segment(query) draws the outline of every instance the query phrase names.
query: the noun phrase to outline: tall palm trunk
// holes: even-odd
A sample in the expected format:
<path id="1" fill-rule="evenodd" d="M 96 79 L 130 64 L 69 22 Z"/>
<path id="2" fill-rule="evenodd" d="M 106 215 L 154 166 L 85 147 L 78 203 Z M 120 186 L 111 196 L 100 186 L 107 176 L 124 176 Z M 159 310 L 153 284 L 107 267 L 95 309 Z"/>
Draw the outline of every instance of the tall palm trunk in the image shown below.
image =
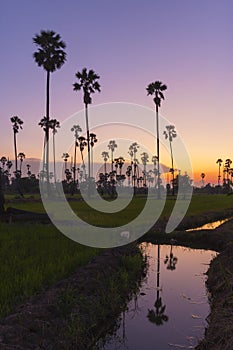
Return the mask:
<path id="1" fill-rule="evenodd" d="M 17 147 L 16 136 L 16 132 L 14 132 L 14 145 L 15 159 L 15 169 L 16 173 L 18 169 L 17 156 Z"/>
<path id="2" fill-rule="evenodd" d="M 45 160 L 46 174 L 47 186 L 48 194 L 49 192 L 49 114 L 50 96 L 49 90 L 50 78 L 50 71 L 47 71 L 46 91 L 46 121 L 45 140 L 45 144 L 46 150 L 45 155 L 46 153 Z"/>
<path id="3" fill-rule="evenodd" d="M 87 134 L 87 138 L 88 154 L 88 180 L 90 177 L 90 134 L 89 129 L 88 114 L 88 104 L 85 104 L 85 110 L 86 122 Z"/>
<path id="4" fill-rule="evenodd" d="M 56 176 L 56 168 L 55 153 L 55 133 L 53 133 L 53 160 L 54 174 L 54 178 L 55 186 L 57 181 Z"/>
<path id="5" fill-rule="evenodd" d="M 174 197 L 174 167 L 173 154 L 171 141 L 169 139 L 170 149 L 171 156 L 172 170 L 172 194 Z"/>
<path id="6" fill-rule="evenodd" d="M 76 186 L 75 188 L 76 178 L 76 155 L 77 151 L 76 153 L 77 149 L 76 142 L 77 142 L 75 137 L 75 141 L 74 156 L 74 166 L 73 164 L 74 168 L 73 167 L 74 171 L 73 169 L 74 175 L 74 192 L 75 190 Z"/>
<path id="7" fill-rule="evenodd" d="M 160 150 L 159 133 L 159 114 L 158 103 L 156 103 L 156 121 L 157 143 L 157 154 L 158 170 L 158 199 L 162 198 L 161 197 L 160 184 Z M 156 91 L 156 99 L 158 99 L 158 95 Z"/>

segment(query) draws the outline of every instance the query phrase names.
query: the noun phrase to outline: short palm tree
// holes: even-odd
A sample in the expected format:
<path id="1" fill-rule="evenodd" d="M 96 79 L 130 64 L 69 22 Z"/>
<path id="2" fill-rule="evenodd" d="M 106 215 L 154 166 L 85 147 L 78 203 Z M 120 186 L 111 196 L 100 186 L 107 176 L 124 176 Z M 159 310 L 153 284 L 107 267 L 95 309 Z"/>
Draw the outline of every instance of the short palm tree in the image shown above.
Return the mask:
<path id="1" fill-rule="evenodd" d="M 175 193 L 174 192 L 175 187 L 174 186 L 174 162 L 173 157 L 172 142 L 173 140 L 177 135 L 174 125 L 169 125 L 165 127 L 167 128 L 166 129 L 163 134 L 165 135 L 165 139 L 168 139 L 169 141 L 170 149 L 171 161 L 171 165 L 172 165 L 170 170 L 172 174 L 172 191 L 173 197 Z"/>
<path id="2" fill-rule="evenodd" d="M 204 187 L 204 183 L 205 173 L 202 172 L 200 175 L 202 180 L 201 179 L 202 183 L 203 188 Z"/>
<path id="3" fill-rule="evenodd" d="M 76 172 L 77 168 L 76 170 L 77 153 L 78 140 L 79 136 L 79 132 L 82 132 L 82 130 L 80 126 L 81 125 L 73 125 L 73 127 L 71 129 L 72 132 L 74 132 L 74 140 L 75 138 L 74 147 L 74 156 L 73 171 L 74 177 L 73 175 L 74 181 L 74 187 L 75 189 L 76 177 Z"/>
<path id="4" fill-rule="evenodd" d="M 220 186 L 221 172 L 221 167 L 223 160 L 219 158 L 218 160 L 217 158 L 216 164 L 218 164 L 218 186 Z"/>
<path id="5" fill-rule="evenodd" d="M 111 171 L 113 174 L 113 169 L 114 159 L 113 155 L 115 150 L 116 147 L 117 149 L 117 145 L 115 141 L 116 140 L 110 140 L 108 146 L 108 147 L 111 152 Z"/>
<path id="6" fill-rule="evenodd" d="M 142 156 L 141 159 L 144 169 L 143 170 L 143 174 L 144 186 L 148 185 L 147 184 L 146 181 L 147 177 L 146 166 L 149 159 L 149 157 L 148 153 L 144 152 L 140 155 Z"/>
<path id="7" fill-rule="evenodd" d="M 98 140 L 96 136 L 96 134 L 92 133 L 91 132 L 89 136 L 90 138 L 90 142 L 91 150 L 90 148 L 91 156 L 91 177 L 93 177 L 93 149 L 94 145 L 98 142 Z"/>
<path id="8" fill-rule="evenodd" d="M 51 30 L 47 31 L 41 30 L 40 34 L 36 34 L 33 39 L 34 44 L 38 47 L 38 51 L 34 52 L 33 56 L 36 63 L 46 71 L 46 97 L 45 136 L 44 151 L 45 157 L 46 179 L 49 187 L 49 144 L 48 146 L 49 138 L 49 125 L 50 117 L 49 113 L 50 101 L 50 75 L 58 69 L 60 69 L 66 60 L 66 52 L 63 50 L 66 48 L 66 44 L 62 41 L 60 35 Z"/>
<path id="9" fill-rule="evenodd" d="M 23 161 L 25 158 L 26 157 L 24 153 L 22 152 L 21 151 L 18 155 L 18 157 L 20 161 L 20 170 L 19 168 L 20 174 L 22 174 L 22 165 Z"/>
<path id="10" fill-rule="evenodd" d="M 164 96 L 163 91 L 167 90 L 167 86 L 160 81 L 156 81 L 149 84 L 146 89 L 147 91 L 147 95 L 151 95 L 155 97 L 154 98 L 153 100 L 155 104 L 156 108 L 156 121 L 157 141 L 157 158 L 158 178 L 158 185 L 157 183 L 158 189 L 158 198 L 160 198 L 160 155 L 159 128 L 159 107 L 161 107 L 161 102 L 162 98 L 164 101 Z"/>
<path id="11" fill-rule="evenodd" d="M 107 164 L 106 164 L 109 158 L 109 153 L 107 151 L 103 151 L 101 155 L 104 161 L 104 166 L 105 176 L 107 173 Z"/>
<path id="12" fill-rule="evenodd" d="M 57 133 L 57 129 L 60 128 L 60 122 L 58 120 L 54 119 L 50 119 L 49 122 L 49 127 L 52 131 L 53 137 L 53 159 L 54 175 L 54 179 L 55 185 L 57 181 L 56 178 L 56 162 L 55 155 L 56 157 L 55 146 L 55 134 Z"/>
<path id="13" fill-rule="evenodd" d="M 18 116 L 14 116 L 10 118 L 10 119 L 12 123 L 14 135 L 14 145 L 15 161 L 15 172 L 16 174 L 18 170 L 17 155 L 17 148 L 16 135 L 22 127 L 23 122 Z"/>
<path id="14" fill-rule="evenodd" d="M 88 158 L 88 177 L 89 179 L 91 175 L 90 166 L 90 134 L 89 130 L 88 109 L 88 105 L 92 103 L 91 93 L 92 94 L 96 92 L 96 91 L 100 92 L 100 85 L 98 81 L 100 77 L 92 70 L 87 71 L 87 68 L 83 68 L 82 72 L 77 72 L 75 75 L 78 80 L 78 82 L 73 83 L 73 89 L 74 91 L 78 91 L 83 90 L 83 101 L 85 106 L 86 128 L 87 136 Z"/>

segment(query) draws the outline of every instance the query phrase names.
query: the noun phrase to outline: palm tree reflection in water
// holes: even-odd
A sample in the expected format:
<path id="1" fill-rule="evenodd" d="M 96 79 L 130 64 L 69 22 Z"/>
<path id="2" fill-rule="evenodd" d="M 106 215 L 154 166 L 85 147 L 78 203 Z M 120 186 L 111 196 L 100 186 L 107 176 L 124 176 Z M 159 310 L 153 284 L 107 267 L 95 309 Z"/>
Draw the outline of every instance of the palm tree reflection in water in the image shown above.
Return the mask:
<path id="1" fill-rule="evenodd" d="M 158 245 L 158 249 L 157 266 L 157 295 L 156 300 L 154 304 L 154 308 L 152 309 L 148 309 L 148 312 L 147 317 L 150 322 L 155 324 L 158 326 L 162 325 L 166 322 L 167 322 L 169 318 L 168 317 L 165 313 L 166 305 L 163 305 L 162 301 L 162 297 L 160 295 L 161 288 L 160 287 L 160 245 Z"/>

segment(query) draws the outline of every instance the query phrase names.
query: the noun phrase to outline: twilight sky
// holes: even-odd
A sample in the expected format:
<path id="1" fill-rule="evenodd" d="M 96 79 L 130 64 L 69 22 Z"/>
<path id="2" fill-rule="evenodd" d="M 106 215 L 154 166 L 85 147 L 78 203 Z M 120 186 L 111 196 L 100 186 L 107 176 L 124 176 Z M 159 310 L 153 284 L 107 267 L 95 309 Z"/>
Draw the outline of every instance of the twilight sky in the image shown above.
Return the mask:
<path id="1" fill-rule="evenodd" d="M 67 61 L 61 69 L 52 74 L 51 85 L 51 116 L 61 122 L 83 108 L 81 94 L 74 93 L 72 85 L 75 81 L 75 73 L 85 67 L 92 68 L 100 75 L 101 93 L 93 96 L 93 105 L 103 103 L 124 101 L 153 108 L 152 98 L 146 95 L 146 87 L 151 81 L 160 80 L 167 84 L 166 98 L 162 105 L 161 114 L 175 125 L 190 154 L 196 176 L 196 181 L 200 181 L 200 172 L 206 172 L 206 182 L 215 182 L 217 178 L 216 158 L 233 158 L 232 152 L 233 68 L 233 46 L 232 42 L 233 24 L 232 18 L 233 8 L 233 0 L 91 0 L 70 0 L 66 2 L 58 0 L 8 0 L 0 3 L 1 88 L 0 133 L 0 155 L 13 157 L 13 135 L 10 120 L 10 116 L 17 115 L 24 120 L 23 130 L 18 134 L 18 151 L 24 152 L 27 157 L 40 157 L 42 152 L 43 133 L 37 123 L 45 115 L 45 72 L 35 64 L 32 56 L 36 48 L 31 38 L 42 30 L 51 29 L 60 34 L 66 44 Z M 175 153 L 175 139 L 173 143 Z"/>

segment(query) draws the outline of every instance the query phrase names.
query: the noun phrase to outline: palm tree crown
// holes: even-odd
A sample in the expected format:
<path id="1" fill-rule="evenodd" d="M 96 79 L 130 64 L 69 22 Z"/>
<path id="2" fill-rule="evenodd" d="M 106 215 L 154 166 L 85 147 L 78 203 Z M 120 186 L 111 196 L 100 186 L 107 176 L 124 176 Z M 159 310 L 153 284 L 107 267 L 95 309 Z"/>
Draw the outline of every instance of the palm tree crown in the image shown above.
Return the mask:
<path id="1" fill-rule="evenodd" d="M 156 81 L 149 84 L 146 89 L 147 91 L 147 95 L 155 95 L 154 101 L 157 106 L 160 107 L 161 105 L 161 99 L 165 100 L 164 99 L 164 96 L 162 92 L 163 90 L 164 92 L 167 88 L 167 86 L 160 81 Z"/>
<path id="2" fill-rule="evenodd" d="M 66 59 L 66 54 L 63 50 L 66 48 L 66 44 L 62 41 L 60 35 L 55 33 L 54 31 L 47 31 L 41 30 L 40 35 L 36 34 L 34 38 L 33 37 L 33 41 L 38 47 L 38 51 L 33 54 L 35 61 L 39 67 L 41 66 L 48 72 L 53 72 L 61 67 L 65 63 Z"/>
<path id="3" fill-rule="evenodd" d="M 96 91 L 100 92 L 100 85 L 97 80 L 100 78 L 92 69 L 88 71 L 87 72 L 87 68 L 83 68 L 82 72 L 77 72 L 75 76 L 78 80 L 78 84 L 77 82 L 73 84 L 73 90 L 76 91 L 80 91 L 82 88 L 83 90 L 84 95 L 83 100 L 85 105 L 87 106 L 87 105 L 92 103 L 91 94 L 95 93 Z"/>

